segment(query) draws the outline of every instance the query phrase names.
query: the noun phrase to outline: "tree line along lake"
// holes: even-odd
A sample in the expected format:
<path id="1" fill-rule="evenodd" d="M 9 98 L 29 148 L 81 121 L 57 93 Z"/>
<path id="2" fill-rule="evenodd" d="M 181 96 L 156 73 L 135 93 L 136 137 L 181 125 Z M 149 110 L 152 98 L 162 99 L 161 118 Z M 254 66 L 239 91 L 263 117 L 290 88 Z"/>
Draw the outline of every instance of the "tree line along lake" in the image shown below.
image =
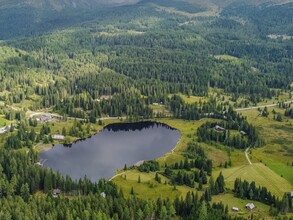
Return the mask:
<path id="1" fill-rule="evenodd" d="M 181 136 L 179 131 L 164 124 L 153 122 L 140 122 L 136 123 L 117 123 L 108 125 L 100 132 L 84 140 L 78 141 L 70 145 L 57 144 L 52 149 L 39 153 L 44 166 L 60 172 L 63 175 L 69 175 L 74 179 L 82 178 L 85 176 L 92 181 L 96 181 L 101 178 L 109 178 L 114 175 L 117 170 L 123 168 L 125 164 L 129 166 L 133 165 L 142 160 L 149 160 L 161 157 L 166 153 L 171 151 L 176 145 Z"/>

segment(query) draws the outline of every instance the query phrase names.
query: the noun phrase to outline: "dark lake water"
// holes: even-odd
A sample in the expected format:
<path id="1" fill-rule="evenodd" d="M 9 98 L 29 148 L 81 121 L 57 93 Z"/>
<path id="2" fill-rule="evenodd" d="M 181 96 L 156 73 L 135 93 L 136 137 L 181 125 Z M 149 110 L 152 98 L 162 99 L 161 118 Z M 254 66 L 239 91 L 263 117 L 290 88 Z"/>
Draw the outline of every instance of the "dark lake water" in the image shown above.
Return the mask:
<path id="1" fill-rule="evenodd" d="M 87 139 L 74 143 L 69 147 L 61 144 L 55 145 L 52 149 L 40 153 L 41 160 L 44 161 L 44 166 L 60 172 L 63 175 L 69 174 L 74 179 L 82 178 L 85 176 L 93 181 L 96 181 L 100 178 L 108 178 L 114 175 L 116 170 L 123 168 L 126 163 L 129 166 L 137 163 L 137 161 L 154 159 L 162 156 L 166 153 L 171 151 L 175 146 L 181 135 L 178 130 L 172 128 L 164 124 L 149 122 L 142 122 L 138 123 L 126 123 L 112 124 L 107 126 L 100 132 Z"/>

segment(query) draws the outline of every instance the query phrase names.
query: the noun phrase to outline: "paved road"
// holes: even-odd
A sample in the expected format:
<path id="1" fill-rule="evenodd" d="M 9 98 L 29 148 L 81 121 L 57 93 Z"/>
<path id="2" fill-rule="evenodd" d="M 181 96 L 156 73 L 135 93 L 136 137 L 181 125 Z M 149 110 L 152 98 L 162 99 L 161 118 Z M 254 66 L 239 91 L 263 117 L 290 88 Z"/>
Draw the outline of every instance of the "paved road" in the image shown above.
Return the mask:
<path id="1" fill-rule="evenodd" d="M 250 148 L 248 147 L 245 151 L 245 155 L 247 160 L 250 165 L 252 165 L 252 163 L 248 155 L 248 152 Z"/>
<path id="2" fill-rule="evenodd" d="M 244 108 L 237 108 L 234 110 L 238 111 L 242 111 L 246 110 L 255 109 L 267 107 L 271 107 L 276 106 L 280 103 L 275 103 L 277 104 L 271 104 L 259 106 L 256 106 Z M 288 104 L 293 103 L 293 100 L 289 100 L 289 101 L 284 102 L 284 104 Z"/>

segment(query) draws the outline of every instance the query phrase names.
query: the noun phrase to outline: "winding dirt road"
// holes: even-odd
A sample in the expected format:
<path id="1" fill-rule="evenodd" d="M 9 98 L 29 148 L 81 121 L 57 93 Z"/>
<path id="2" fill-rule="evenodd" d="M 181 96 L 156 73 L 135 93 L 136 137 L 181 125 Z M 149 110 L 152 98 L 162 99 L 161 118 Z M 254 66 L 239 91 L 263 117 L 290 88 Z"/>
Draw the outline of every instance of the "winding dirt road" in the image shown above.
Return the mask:
<path id="1" fill-rule="evenodd" d="M 271 104 L 259 106 L 256 106 L 244 108 L 237 108 L 234 110 L 238 111 L 242 111 L 247 110 L 260 108 L 269 107 L 277 106 L 279 103 L 275 103 L 277 104 Z M 289 101 L 284 102 L 284 104 L 289 104 L 293 103 L 293 100 L 289 100 Z"/>
<path id="2" fill-rule="evenodd" d="M 248 152 L 250 148 L 248 147 L 245 151 L 245 155 L 247 160 L 250 166 L 251 164 L 252 166 L 252 163 L 248 155 Z"/>

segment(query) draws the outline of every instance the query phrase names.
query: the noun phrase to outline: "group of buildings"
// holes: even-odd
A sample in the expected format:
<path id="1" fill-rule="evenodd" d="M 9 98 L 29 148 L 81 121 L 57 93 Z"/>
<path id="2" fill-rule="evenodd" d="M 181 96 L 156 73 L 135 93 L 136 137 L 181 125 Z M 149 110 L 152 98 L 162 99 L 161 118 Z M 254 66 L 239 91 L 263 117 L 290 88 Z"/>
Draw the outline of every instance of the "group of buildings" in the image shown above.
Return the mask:
<path id="1" fill-rule="evenodd" d="M 224 132 L 227 130 L 225 128 L 218 125 L 217 124 L 214 128 L 216 131 L 220 132 Z M 245 133 L 242 129 L 240 132 L 241 135 L 246 135 L 246 131 Z"/>
<path id="2" fill-rule="evenodd" d="M 250 211 L 252 211 L 255 207 L 256 206 L 252 203 L 248 203 L 245 205 L 246 206 L 244 207 Z M 239 208 L 237 207 L 232 207 L 232 210 L 235 212 L 239 212 Z"/>

